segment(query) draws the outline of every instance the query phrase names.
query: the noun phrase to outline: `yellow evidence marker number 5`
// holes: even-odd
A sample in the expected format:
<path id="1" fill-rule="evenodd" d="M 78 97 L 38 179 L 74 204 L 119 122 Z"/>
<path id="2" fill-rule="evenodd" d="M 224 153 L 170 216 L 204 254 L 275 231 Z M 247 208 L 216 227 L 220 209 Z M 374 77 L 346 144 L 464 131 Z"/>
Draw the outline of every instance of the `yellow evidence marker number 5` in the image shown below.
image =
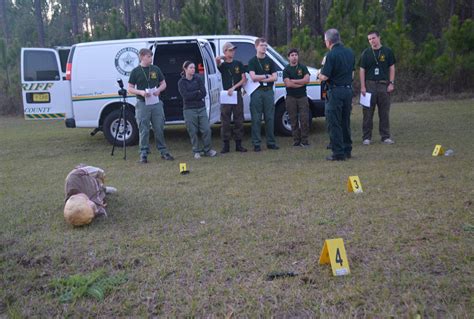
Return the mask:
<path id="1" fill-rule="evenodd" d="M 348 183 L 347 182 L 348 190 L 349 192 L 360 193 L 364 192 L 363 191 L 362 186 L 360 180 L 358 176 L 349 176 Z"/>
<path id="2" fill-rule="evenodd" d="M 342 237 L 335 239 L 329 239 L 325 241 L 321 254 L 319 262 L 321 264 L 331 264 L 332 271 L 334 276 L 341 276 L 350 274 L 350 270 L 344 245 Z"/>

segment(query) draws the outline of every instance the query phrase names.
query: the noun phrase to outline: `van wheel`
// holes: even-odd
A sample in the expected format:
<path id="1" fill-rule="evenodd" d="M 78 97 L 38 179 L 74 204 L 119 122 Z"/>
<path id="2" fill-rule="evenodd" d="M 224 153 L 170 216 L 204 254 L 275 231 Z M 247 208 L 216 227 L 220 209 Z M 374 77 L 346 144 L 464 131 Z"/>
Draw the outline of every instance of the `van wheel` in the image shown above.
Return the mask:
<path id="1" fill-rule="evenodd" d="M 286 102 L 282 101 L 277 104 L 275 114 L 275 131 L 281 135 L 286 136 L 290 136 L 292 135 L 291 128 L 291 124 L 290 119 L 288 113 L 286 109 L 285 103 Z M 309 124 L 309 128 L 311 131 L 312 121 L 312 113 L 310 109 L 309 112 L 309 119 L 308 117 Z"/>
<path id="2" fill-rule="evenodd" d="M 125 110 L 125 117 L 127 125 L 127 129 L 124 134 L 124 123 L 123 118 L 120 124 L 119 123 L 120 116 L 122 110 L 118 109 L 108 114 L 104 121 L 103 130 L 105 136 L 107 140 L 112 145 L 114 142 L 117 129 L 119 130 L 117 136 L 115 143 L 116 146 L 123 146 L 123 141 L 125 137 L 126 146 L 136 145 L 138 142 L 138 127 L 135 119 L 133 113 L 128 110 Z"/>

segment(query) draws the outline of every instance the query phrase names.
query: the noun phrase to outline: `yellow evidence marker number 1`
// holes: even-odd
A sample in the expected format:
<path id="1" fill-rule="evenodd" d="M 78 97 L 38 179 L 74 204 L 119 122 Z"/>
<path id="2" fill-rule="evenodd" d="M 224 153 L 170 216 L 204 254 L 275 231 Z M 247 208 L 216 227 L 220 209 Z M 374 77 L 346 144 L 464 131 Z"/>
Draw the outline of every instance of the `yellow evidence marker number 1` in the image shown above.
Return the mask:
<path id="1" fill-rule="evenodd" d="M 364 192 L 363 191 L 362 186 L 360 180 L 358 176 L 349 176 L 348 183 L 347 182 L 348 190 L 349 192 L 360 193 Z"/>
<path id="2" fill-rule="evenodd" d="M 332 271 L 334 276 L 341 276 L 350 274 L 349 264 L 344 246 L 343 240 L 342 238 L 332 239 L 325 240 L 323 248 L 320 257 L 319 264 L 331 264 Z"/>
<path id="3" fill-rule="evenodd" d="M 437 156 L 442 156 L 444 154 L 444 150 L 442 146 L 443 145 L 436 145 L 433 151 L 432 156 L 436 157 Z"/>

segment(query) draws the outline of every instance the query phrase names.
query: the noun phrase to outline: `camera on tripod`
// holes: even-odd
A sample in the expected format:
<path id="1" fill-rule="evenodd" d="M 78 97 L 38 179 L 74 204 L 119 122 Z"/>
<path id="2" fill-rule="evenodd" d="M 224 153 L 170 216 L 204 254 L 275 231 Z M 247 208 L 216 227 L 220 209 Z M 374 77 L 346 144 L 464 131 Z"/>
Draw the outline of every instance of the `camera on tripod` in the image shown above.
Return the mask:
<path id="1" fill-rule="evenodd" d="M 127 91 L 124 87 L 124 85 L 122 79 L 117 79 L 117 83 L 119 84 L 120 89 L 118 91 L 118 95 L 119 95 L 125 98 L 127 97 Z"/>

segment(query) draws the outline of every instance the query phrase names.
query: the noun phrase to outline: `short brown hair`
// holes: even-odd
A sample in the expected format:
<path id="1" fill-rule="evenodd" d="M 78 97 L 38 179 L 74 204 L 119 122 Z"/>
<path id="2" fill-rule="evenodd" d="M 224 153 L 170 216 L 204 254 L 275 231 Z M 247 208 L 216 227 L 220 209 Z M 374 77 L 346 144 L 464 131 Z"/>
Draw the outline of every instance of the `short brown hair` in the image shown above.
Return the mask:
<path id="1" fill-rule="evenodd" d="M 147 55 L 151 55 L 152 57 L 153 53 L 150 49 L 145 48 L 141 48 L 143 49 L 140 49 L 139 54 L 140 57 Z"/>
<path id="2" fill-rule="evenodd" d="M 265 43 L 267 42 L 265 38 L 261 37 L 259 39 L 258 37 L 255 41 L 255 46 L 257 46 L 261 43 Z"/>

